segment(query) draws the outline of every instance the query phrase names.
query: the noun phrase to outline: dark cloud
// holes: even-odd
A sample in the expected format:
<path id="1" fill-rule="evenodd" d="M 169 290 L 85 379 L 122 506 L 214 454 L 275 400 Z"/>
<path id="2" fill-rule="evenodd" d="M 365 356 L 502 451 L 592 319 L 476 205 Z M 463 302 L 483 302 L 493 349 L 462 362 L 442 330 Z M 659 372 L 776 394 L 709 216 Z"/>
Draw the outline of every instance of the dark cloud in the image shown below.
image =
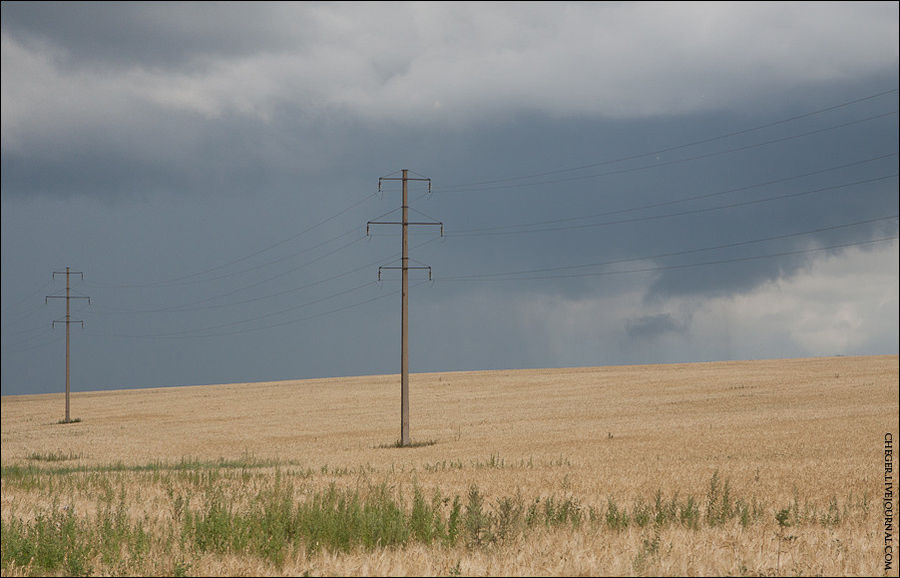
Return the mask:
<path id="1" fill-rule="evenodd" d="M 625 329 L 629 337 L 638 341 L 654 341 L 667 334 L 682 334 L 686 332 L 687 328 L 686 324 L 677 320 L 670 314 L 657 314 L 653 315 L 647 315 L 627 320 Z"/>
<path id="2" fill-rule="evenodd" d="M 896 325 L 883 325 L 896 307 L 896 278 L 874 270 L 892 246 L 855 244 L 897 234 L 897 195 L 898 107 L 896 63 L 892 33 L 857 37 L 875 8 L 851 9 L 840 37 L 821 57 L 835 67 L 821 66 L 812 48 L 836 23 L 824 8 L 794 19 L 796 60 L 775 57 L 719 33 L 752 34 L 756 7 L 717 8 L 709 51 L 668 35 L 641 5 L 575 5 L 550 21 L 539 5 L 511 15 L 503 5 L 489 5 L 481 21 L 460 5 L 373 5 L 44 4 L 4 3 L 2 202 L 4 393 L 55 390 L 53 335 L 38 332 L 56 312 L 39 308 L 49 273 L 71 264 L 86 273 L 82 291 L 94 297 L 92 307 L 77 311 L 89 322 L 77 351 L 81 389 L 393 372 L 397 370 L 399 283 L 393 276 L 372 287 L 379 266 L 398 258 L 399 237 L 389 228 L 361 241 L 366 221 L 400 207 L 399 186 L 388 186 L 375 198 L 377 178 L 405 167 L 433 179 L 433 195 L 412 184 L 411 203 L 417 218 L 443 220 L 446 238 L 425 227 L 412 229 L 411 258 L 433 267 L 435 283 L 412 289 L 413 370 L 558 366 L 871 351 L 864 327 L 891 351 L 896 349 Z M 642 16 L 633 34 L 663 44 L 651 50 L 636 40 L 613 61 L 597 49 L 595 10 L 621 10 L 625 20 Z M 399 14 L 412 33 L 395 38 L 378 27 Z M 762 315 L 762 296 L 777 300 L 778 315 Z M 872 285 L 856 290 L 840 276 L 846 271 Z M 691 57 L 682 77 L 670 61 L 674 54 Z M 839 332 L 824 312 L 841 308 Z M 775 328 L 780 338 L 769 349 L 761 338 Z"/>
<path id="3" fill-rule="evenodd" d="M 302 14 L 275 3 L 264 8 L 254 3 L 230 3 L 225 6 L 212 3 L 151 2 L 147 3 L 85 2 L 3 2 L 3 30 L 12 36 L 25 42 L 36 41 L 48 43 L 62 51 L 59 55 L 66 67 L 83 68 L 107 67 L 188 68 L 207 65 L 217 58 L 231 58 L 278 50 L 302 43 L 305 23 Z"/>

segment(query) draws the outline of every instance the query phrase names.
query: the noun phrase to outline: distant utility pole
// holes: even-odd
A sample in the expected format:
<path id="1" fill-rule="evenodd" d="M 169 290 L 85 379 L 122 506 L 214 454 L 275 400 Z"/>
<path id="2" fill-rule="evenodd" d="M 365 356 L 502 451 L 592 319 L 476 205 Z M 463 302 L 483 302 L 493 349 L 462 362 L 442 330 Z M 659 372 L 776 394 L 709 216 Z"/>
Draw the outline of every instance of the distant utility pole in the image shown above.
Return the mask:
<path id="1" fill-rule="evenodd" d="M 414 178 L 408 177 L 408 169 L 403 169 L 401 178 L 383 177 L 379 178 L 378 188 L 381 192 L 382 181 L 402 181 L 402 221 L 367 221 L 367 236 L 371 225 L 402 225 L 402 244 L 401 267 L 379 267 L 378 275 L 380 280 L 382 269 L 401 269 L 401 291 L 402 295 L 401 316 L 401 431 L 400 446 L 407 446 L 411 443 L 409 431 L 409 361 L 408 348 L 409 342 L 408 319 L 408 269 L 428 269 L 430 279 L 431 275 L 431 268 L 427 266 L 408 267 L 408 225 L 436 225 L 441 227 L 441 234 L 443 234 L 443 222 L 409 222 L 408 217 L 408 181 L 423 181 L 428 183 L 428 193 L 431 189 L 431 178 Z"/>
<path id="2" fill-rule="evenodd" d="M 70 274 L 80 275 L 83 280 L 83 272 L 71 272 L 68 266 L 65 272 L 53 272 L 53 276 L 65 274 L 66 278 L 66 292 L 65 296 L 50 295 L 45 297 L 45 305 L 52 298 L 64 298 L 66 301 L 66 314 L 64 320 L 54 320 L 51 324 L 55 327 L 55 323 L 64 323 L 66 327 L 66 365 L 65 388 L 65 423 L 71 422 L 70 415 L 70 331 L 69 327 L 71 323 L 80 323 L 83 328 L 84 321 L 72 321 L 70 314 L 70 299 L 87 299 L 90 304 L 90 297 L 78 296 L 70 296 Z"/>

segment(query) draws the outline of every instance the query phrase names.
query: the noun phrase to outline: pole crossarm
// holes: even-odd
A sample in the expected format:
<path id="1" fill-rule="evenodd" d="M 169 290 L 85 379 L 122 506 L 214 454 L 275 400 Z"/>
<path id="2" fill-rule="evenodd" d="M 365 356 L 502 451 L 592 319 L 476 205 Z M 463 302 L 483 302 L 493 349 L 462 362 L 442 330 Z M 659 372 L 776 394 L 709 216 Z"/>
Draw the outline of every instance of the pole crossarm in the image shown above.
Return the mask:
<path id="1" fill-rule="evenodd" d="M 49 299 L 53 298 L 62 299 L 68 299 L 72 300 L 77 299 L 87 299 L 89 304 L 91 303 L 91 298 L 88 296 L 69 296 L 53 295 L 45 296 L 45 304 L 47 304 Z"/>
<path id="2" fill-rule="evenodd" d="M 56 323 L 63 323 L 68 324 L 73 323 L 80 324 L 83 328 L 84 326 L 84 321 L 82 320 L 55 320 L 51 322 L 51 324 L 54 328 Z"/>
<path id="3" fill-rule="evenodd" d="M 90 296 L 71 296 L 53 295 L 49 295 L 45 297 L 45 304 L 47 304 L 48 300 L 52 298 L 65 299 L 87 299 L 90 304 Z"/>
<path id="4" fill-rule="evenodd" d="M 366 227 L 366 235 L 370 236 L 370 225 L 407 225 L 428 226 L 428 225 L 440 227 L 440 236 L 443 237 L 444 230 L 442 222 L 413 222 L 393 221 L 368 221 Z"/>
<path id="5" fill-rule="evenodd" d="M 431 179 L 426 177 L 418 178 L 408 176 L 408 170 L 404 168 L 402 177 L 380 177 L 378 181 L 378 193 L 382 193 L 382 183 L 385 181 L 399 181 L 403 182 L 405 186 L 408 181 L 412 181 L 427 182 L 427 187 L 426 194 L 431 194 L 432 190 Z M 404 206 L 407 204 L 404 200 Z"/>
<path id="6" fill-rule="evenodd" d="M 400 266 L 379 266 L 378 271 L 378 280 L 381 281 L 381 270 L 410 270 L 414 269 L 421 270 L 428 270 L 428 278 L 430 282 L 432 279 L 432 270 L 431 266 L 410 266 L 406 267 Z"/>

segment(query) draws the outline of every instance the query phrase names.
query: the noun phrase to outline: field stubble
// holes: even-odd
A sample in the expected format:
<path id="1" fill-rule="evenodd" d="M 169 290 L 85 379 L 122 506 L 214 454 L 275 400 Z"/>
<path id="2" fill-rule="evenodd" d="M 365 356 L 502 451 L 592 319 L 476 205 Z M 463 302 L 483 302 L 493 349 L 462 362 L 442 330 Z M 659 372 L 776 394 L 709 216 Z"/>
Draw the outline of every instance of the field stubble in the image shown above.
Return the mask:
<path id="1" fill-rule="evenodd" d="M 4 523 L 4 576 L 43 572 L 80 573 L 69 551 L 58 569 L 14 559 L 5 535 L 33 536 L 42 521 L 65 526 L 121 528 L 90 535 L 83 564 L 95 574 L 550 575 L 883 574 L 883 438 L 889 432 L 898 437 L 898 357 L 880 356 L 588 368 L 415 374 L 411 378 L 411 429 L 416 448 L 394 448 L 399 432 L 399 391 L 397 375 L 78 393 L 72 394 L 74 424 L 59 424 L 62 395 L 11 396 L 2 401 L 2 516 Z M 319 500 L 338 509 L 356 498 L 363 508 L 377 502 L 384 517 L 399 507 L 402 525 L 396 538 L 379 535 L 375 544 L 322 536 L 322 548 L 297 528 L 306 523 L 295 506 Z M 217 520 L 239 538 L 209 543 L 204 532 Z M 457 536 L 449 531 L 455 497 L 459 499 Z M 472 506 L 472 489 L 483 505 L 483 528 Z M 279 496 L 286 497 L 283 522 L 264 516 L 280 510 Z M 265 527 L 265 543 L 254 542 L 253 531 Z M 104 550 L 114 535 L 127 537 Z M 416 519 L 435 524 L 422 529 Z"/>

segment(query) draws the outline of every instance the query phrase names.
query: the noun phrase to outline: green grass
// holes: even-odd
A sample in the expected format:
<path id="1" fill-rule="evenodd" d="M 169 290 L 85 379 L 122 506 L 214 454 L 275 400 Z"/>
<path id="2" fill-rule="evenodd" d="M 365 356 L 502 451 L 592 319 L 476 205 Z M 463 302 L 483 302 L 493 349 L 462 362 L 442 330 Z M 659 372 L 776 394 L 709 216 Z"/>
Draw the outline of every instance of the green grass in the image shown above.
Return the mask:
<path id="1" fill-rule="evenodd" d="M 62 419 L 56 422 L 59 425 L 70 424 L 75 423 L 79 423 L 83 420 L 80 418 L 72 418 L 70 419 Z"/>
<path id="2" fill-rule="evenodd" d="M 377 446 L 377 449 L 406 448 L 416 448 L 432 446 L 437 444 L 437 440 L 412 441 L 407 444 L 403 444 L 401 440 L 396 440 L 392 443 L 388 444 L 381 444 Z"/>
<path id="3" fill-rule="evenodd" d="M 120 462 L 100 465 L 77 465 L 45 468 L 31 464 L 25 466 L 13 465 L 0 467 L 0 477 L 10 483 L 15 483 L 21 479 L 36 476 L 64 476 L 72 474 L 87 473 L 147 472 L 184 471 L 192 472 L 201 471 L 213 471 L 235 469 L 252 469 L 276 467 L 286 465 L 297 465 L 296 463 L 257 459 L 252 456 L 244 456 L 238 459 L 199 460 L 192 458 L 183 458 L 178 462 L 170 462 L 158 461 L 145 464 L 124 464 Z M 52 462 L 80 459 L 81 455 L 73 454 L 65 455 L 61 453 L 45 454 L 34 453 L 29 456 L 29 460 Z"/>
<path id="4" fill-rule="evenodd" d="M 77 454 L 70 452 L 65 454 L 61 451 L 50 453 L 45 453 L 33 452 L 28 457 L 29 460 L 37 461 L 52 462 L 67 461 L 76 460 L 82 458 L 81 454 Z"/>
<path id="5" fill-rule="evenodd" d="M 124 493 L 116 501 L 114 492 L 101 497 L 95 518 L 79 515 L 71 504 L 62 506 L 55 500 L 48 511 L 38 513 L 34 520 L 26 523 L 14 517 L 8 521 L 0 520 L 2 527 L 2 570 L 8 571 L 15 567 L 28 569 L 28 574 L 37 576 L 59 572 L 73 576 L 91 575 L 94 562 L 98 557 L 103 566 L 115 572 L 127 572 L 129 568 L 140 565 L 150 546 L 150 537 L 139 524 L 128 520 Z"/>

